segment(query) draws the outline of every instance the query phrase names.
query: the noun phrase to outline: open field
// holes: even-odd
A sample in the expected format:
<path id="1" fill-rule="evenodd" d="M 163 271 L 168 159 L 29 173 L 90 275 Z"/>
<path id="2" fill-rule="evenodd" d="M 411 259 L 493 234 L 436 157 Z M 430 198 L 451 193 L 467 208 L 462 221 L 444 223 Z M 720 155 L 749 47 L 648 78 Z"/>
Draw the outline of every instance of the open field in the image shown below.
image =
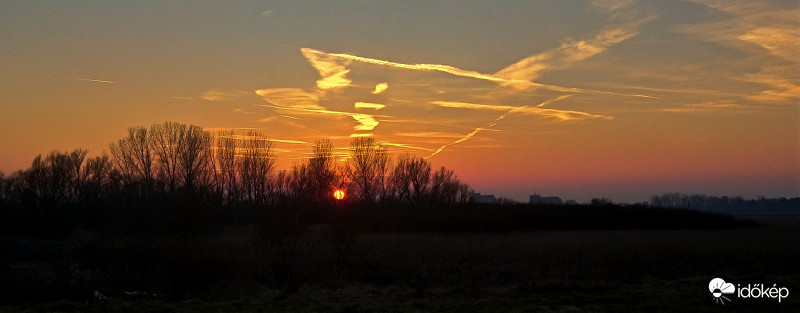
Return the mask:
<path id="1" fill-rule="evenodd" d="M 313 226 L 299 240 L 295 248 L 288 250 L 261 250 L 254 246 L 247 227 L 232 227 L 202 242 L 168 237 L 117 243 L 120 251 L 102 250 L 92 238 L 81 238 L 83 247 L 61 260 L 46 259 L 8 260 L 3 265 L 6 283 L 19 290 L 3 290 L 11 293 L 50 286 L 58 282 L 58 275 L 70 276 L 61 281 L 68 290 L 65 301 L 52 298 L 10 303 L 0 311 L 186 312 L 191 311 L 235 312 L 542 312 L 686 311 L 730 312 L 762 310 L 796 312 L 800 306 L 800 279 L 799 218 L 754 218 L 759 226 L 721 230 L 583 230 L 458 233 L 402 232 L 369 232 L 358 234 L 347 246 L 337 242 L 331 236 L 333 230 L 326 225 Z M 734 299 L 723 306 L 713 302 L 707 283 L 714 277 L 723 277 L 727 282 L 777 284 L 788 288 L 792 294 L 780 303 L 773 299 Z M 110 298 L 105 301 L 95 301 L 85 294 L 99 289 Z M 121 292 L 126 288 L 158 295 L 132 297 Z M 64 266 L 89 277 L 59 273 Z M 293 260 L 287 264 L 273 261 L 287 258 Z"/>

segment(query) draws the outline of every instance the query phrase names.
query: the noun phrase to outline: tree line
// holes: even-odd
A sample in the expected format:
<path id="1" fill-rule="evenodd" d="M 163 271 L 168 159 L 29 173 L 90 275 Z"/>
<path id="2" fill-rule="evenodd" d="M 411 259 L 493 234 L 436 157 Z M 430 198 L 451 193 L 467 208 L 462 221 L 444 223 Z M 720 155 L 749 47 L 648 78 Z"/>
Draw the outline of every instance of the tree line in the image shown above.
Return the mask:
<path id="1" fill-rule="evenodd" d="M 655 195 L 651 196 L 649 205 L 653 207 L 664 208 L 692 209 L 704 211 L 727 213 L 728 214 L 756 214 L 779 215 L 797 215 L 800 207 L 800 197 L 786 198 L 767 198 L 764 196 L 760 196 L 755 199 L 745 199 L 740 196 L 733 197 L 723 196 L 712 196 L 701 194 L 667 193 L 660 195 Z"/>
<path id="2" fill-rule="evenodd" d="M 403 207 L 417 210 L 440 206 L 453 206 L 467 203 L 473 194 L 471 188 L 460 181 L 453 171 L 445 168 L 433 169 L 429 161 L 403 152 L 394 161 L 387 148 L 370 137 L 353 138 L 350 144 L 346 162 L 336 162 L 333 144 L 325 138 L 314 143 L 309 157 L 284 170 L 276 169 L 277 156 L 271 139 L 254 129 L 241 134 L 231 131 L 223 131 L 213 135 L 199 126 L 167 121 L 147 127 L 130 127 L 125 136 L 110 144 L 110 156 L 104 152 L 101 156 L 87 157 L 87 150 L 79 149 L 69 152 L 54 151 L 34 158 L 30 168 L 6 176 L 0 173 L 0 205 L 24 208 L 55 219 L 54 210 L 92 211 L 102 207 L 165 206 L 232 208 L 240 209 L 249 208 L 300 207 L 322 213 L 338 203 L 331 197 L 335 189 L 345 189 L 348 197 L 337 204 L 355 207 Z"/>

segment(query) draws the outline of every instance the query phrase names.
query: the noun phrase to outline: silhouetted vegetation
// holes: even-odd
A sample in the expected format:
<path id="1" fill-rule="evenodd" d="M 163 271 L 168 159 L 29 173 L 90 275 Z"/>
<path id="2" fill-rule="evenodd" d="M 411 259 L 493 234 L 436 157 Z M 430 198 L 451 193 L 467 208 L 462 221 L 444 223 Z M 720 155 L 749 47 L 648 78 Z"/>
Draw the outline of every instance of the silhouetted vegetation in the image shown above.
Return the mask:
<path id="1" fill-rule="evenodd" d="M 283 299 L 308 288 L 332 289 L 356 283 L 374 286 L 403 286 L 417 295 L 448 286 L 463 291 L 511 285 L 527 290 L 555 284 L 598 283 L 639 262 L 656 262 L 652 268 L 675 266 L 686 268 L 704 256 L 699 247 L 688 252 L 696 255 L 687 260 L 635 255 L 618 266 L 590 243 L 590 231 L 621 231 L 642 232 L 660 230 L 722 231 L 757 226 L 753 221 L 693 210 L 616 205 L 607 199 L 596 199 L 587 205 L 526 205 L 505 201 L 503 205 L 480 205 L 471 202 L 473 191 L 448 168 L 433 169 L 428 160 L 402 153 L 393 161 L 387 148 L 369 137 L 352 139 L 347 160 L 338 163 L 330 140 L 320 140 L 312 144 L 310 157 L 285 170 L 278 170 L 271 140 L 259 132 L 223 132 L 213 135 L 198 126 L 169 122 L 129 129 L 127 135 L 110 145 L 111 154 L 87 158 L 87 150 L 57 151 L 35 157 L 30 168 L 7 176 L 0 174 L 0 250 L 0 302 L 25 303 L 66 298 L 84 301 L 102 301 L 103 297 L 132 300 L 221 299 Z M 581 261 L 570 258 L 554 259 L 545 252 L 560 255 L 569 251 L 598 260 L 610 268 L 598 273 L 581 269 Z M 586 237 L 586 246 L 574 247 L 553 237 L 552 230 Z M 493 266 L 490 255 L 496 247 L 504 261 Z M 348 197 L 337 201 L 331 196 L 336 189 L 346 189 Z M 778 263 L 772 270 L 783 273 L 796 263 Z M 559 273 L 554 262 L 563 262 L 570 274 Z M 495 243 L 480 239 L 482 234 L 500 237 Z M 624 276 L 624 281 L 636 281 L 641 273 Z M 537 250 L 525 252 L 524 242 L 529 242 Z M 587 278 L 570 283 L 563 282 L 585 274 Z M 753 257 L 771 257 L 768 250 Z M 797 261 L 797 253 L 786 256 Z"/>
<path id="2" fill-rule="evenodd" d="M 745 199 L 741 197 L 720 197 L 697 194 L 668 193 L 658 196 L 652 196 L 650 203 L 653 207 L 691 209 L 709 212 L 718 212 L 730 214 L 745 215 L 796 215 L 800 214 L 800 197 L 788 198 L 778 198 L 772 199 L 761 196 L 756 199 Z"/>

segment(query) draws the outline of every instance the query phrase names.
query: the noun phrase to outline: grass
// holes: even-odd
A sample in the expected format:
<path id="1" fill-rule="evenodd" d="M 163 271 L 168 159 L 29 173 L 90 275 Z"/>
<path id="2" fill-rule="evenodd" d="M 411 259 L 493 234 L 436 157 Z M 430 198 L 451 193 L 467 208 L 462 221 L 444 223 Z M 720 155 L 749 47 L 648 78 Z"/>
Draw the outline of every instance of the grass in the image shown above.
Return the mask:
<path id="1" fill-rule="evenodd" d="M 18 303 L 0 307 L 0 312 L 616 312 L 620 311 L 715 312 L 776 311 L 797 312 L 800 308 L 800 248 L 800 218 L 756 218 L 759 226 L 716 230 L 687 229 L 671 230 L 649 230 L 635 229 L 601 230 L 522 231 L 510 233 L 473 232 L 449 233 L 415 232 L 372 232 L 360 234 L 344 254 L 338 252 L 326 226 L 316 226 L 307 231 L 293 252 L 292 276 L 298 282 L 298 290 L 288 294 L 280 290 L 280 284 L 269 279 L 270 268 L 262 266 L 277 252 L 254 247 L 247 227 L 233 227 L 207 240 L 198 241 L 170 238 L 159 238 L 131 244 L 129 252 L 110 256 L 132 258 L 108 262 L 123 264 L 131 275 L 124 279 L 140 288 L 166 286 L 170 289 L 187 288 L 194 290 L 181 296 L 156 299 L 127 299 L 110 290 L 111 300 L 99 302 L 76 298 Z M 730 282 L 776 284 L 789 288 L 790 296 L 779 304 L 770 299 L 735 299 L 724 306 L 714 303 L 707 288 L 709 280 L 719 276 Z M 7 263 L 5 269 L 37 268 L 29 263 Z M 147 267 L 148 261 L 163 264 L 157 267 Z M 113 284 L 99 280 L 108 291 Z M 110 252 L 102 249 L 96 255 Z"/>

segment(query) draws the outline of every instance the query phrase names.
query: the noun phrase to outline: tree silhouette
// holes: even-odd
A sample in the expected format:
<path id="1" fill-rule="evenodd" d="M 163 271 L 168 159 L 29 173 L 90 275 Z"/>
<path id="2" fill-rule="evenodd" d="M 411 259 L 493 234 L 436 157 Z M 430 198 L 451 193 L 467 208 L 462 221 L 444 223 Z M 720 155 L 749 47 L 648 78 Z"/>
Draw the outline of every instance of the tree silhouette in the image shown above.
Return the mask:
<path id="1" fill-rule="evenodd" d="M 429 192 L 431 169 L 430 163 L 422 158 L 405 153 L 400 155 L 391 175 L 391 188 L 395 196 L 400 201 L 406 203 L 416 210 L 423 204 L 424 199 L 428 196 Z"/>
<path id="2" fill-rule="evenodd" d="M 138 183 L 143 183 L 145 195 L 152 191 L 154 182 L 153 165 L 153 145 L 151 142 L 150 134 L 146 128 L 140 126 L 128 128 L 128 136 L 120 139 L 115 143 L 110 144 L 110 150 L 113 157 L 114 166 L 119 170 L 122 175 L 123 181 L 127 186 L 132 186 Z"/>
<path id="3" fill-rule="evenodd" d="M 207 188 L 210 183 L 213 172 L 213 153 L 211 149 L 211 135 L 200 126 L 190 125 L 187 127 L 182 125 L 177 148 L 178 156 L 178 172 L 182 178 L 181 184 L 189 191 L 193 192 L 196 188 L 203 189 Z"/>
<path id="4" fill-rule="evenodd" d="M 330 140 L 326 139 L 316 141 L 313 147 L 313 155 L 308 161 L 308 178 L 311 184 L 310 189 L 316 203 L 321 204 L 331 201 L 329 199 L 337 180 L 334 162 L 335 160 L 333 152 L 334 148 Z"/>
<path id="5" fill-rule="evenodd" d="M 275 160 L 275 156 L 272 151 L 272 142 L 258 132 L 252 130 L 246 133 L 241 145 L 241 157 L 237 164 L 238 173 L 241 180 L 242 189 L 245 199 L 250 202 L 261 206 L 266 205 L 269 199 L 270 187 Z"/>
<path id="6" fill-rule="evenodd" d="M 182 140 L 181 137 L 184 133 L 186 126 L 175 122 L 166 122 L 163 124 L 154 124 L 150 130 L 150 142 L 151 148 L 156 158 L 156 170 L 159 180 L 164 184 L 170 192 L 175 191 L 177 186 L 179 173 L 178 169 L 179 163 L 179 146 Z"/>
<path id="7" fill-rule="evenodd" d="M 388 171 L 389 159 L 388 152 L 386 148 L 376 143 L 372 137 L 357 137 L 352 140 L 350 144 L 350 156 L 345 171 L 352 184 L 359 201 L 363 204 L 371 204 L 375 202 L 376 198 L 383 189 L 386 175 Z"/>
<path id="8" fill-rule="evenodd" d="M 231 131 L 223 131 L 218 133 L 216 140 L 216 164 L 218 168 L 218 172 L 216 176 L 217 182 L 217 192 L 228 204 L 238 202 L 240 193 L 238 170 L 237 152 L 238 146 L 235 132 Z"/>

